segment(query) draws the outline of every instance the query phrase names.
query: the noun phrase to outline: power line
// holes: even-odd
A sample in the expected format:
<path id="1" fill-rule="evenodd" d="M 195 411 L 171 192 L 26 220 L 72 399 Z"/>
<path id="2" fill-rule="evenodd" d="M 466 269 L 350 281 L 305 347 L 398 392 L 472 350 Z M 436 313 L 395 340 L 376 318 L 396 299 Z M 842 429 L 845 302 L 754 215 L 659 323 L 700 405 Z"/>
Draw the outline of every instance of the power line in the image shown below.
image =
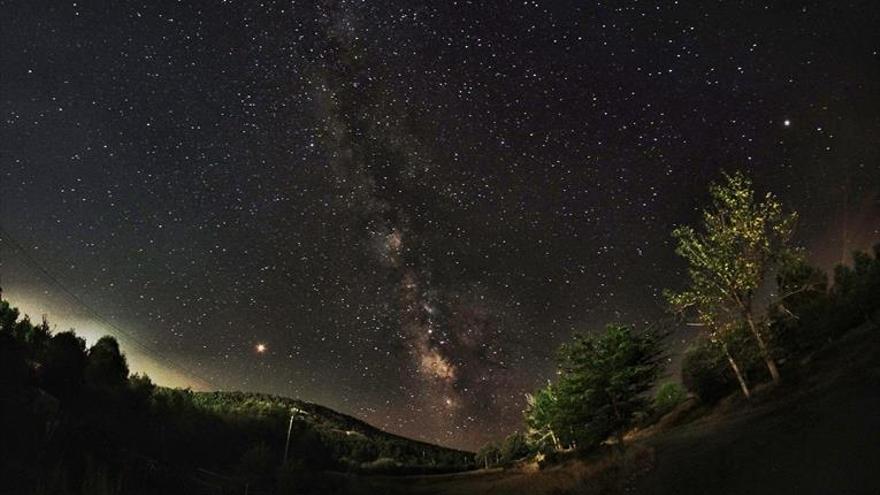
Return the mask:
<path id="1" fill-rule="evenodd" d="M 79 297 L 46 269 L 32 255 L 0 225 L 0 234 L 3 240 L 7 241 L 24 259 L 27 264 L 36 270 L 58 288 L 68 301 L 73 303 L 83 309 L 88 316 L 114 331 L 136 347 L 140 349 L 143 354 L 162 363 L 172 370 L 191 378 L 195 378 L 210 386 L 213 386 L 211 381 L 162 355 L 143 342 L 132 333 L 122 328 L 106 318 Z"/>

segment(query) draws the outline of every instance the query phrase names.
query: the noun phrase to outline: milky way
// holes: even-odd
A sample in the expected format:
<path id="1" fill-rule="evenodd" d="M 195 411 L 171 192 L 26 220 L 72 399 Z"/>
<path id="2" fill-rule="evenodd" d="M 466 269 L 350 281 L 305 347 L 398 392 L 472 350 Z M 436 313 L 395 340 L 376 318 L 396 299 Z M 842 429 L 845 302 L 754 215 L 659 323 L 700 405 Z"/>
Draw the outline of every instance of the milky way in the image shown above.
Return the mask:
<path id="1" fill-rule="evenodd" d="M 0 45 L 1 284 L 12 302 L 92 338 L 106 331 L 119 337 L 135 369 L 149 371 L 159 382 L 196 387 L 266 391 L 319 402 L 400 434 L 471 449 L 520 427 L 524 395 L 553 376 L 555 349 L 576 330 L 591 330 L 613 321 L 644 326 L 662 316 L 662 289 L 684 281 L 668 235 L 675 224 L 694 221 L 709 184 L 723 170 L 742 169 L 801 215 L 797 238 L 825 268 L 880 239 L 880 46 L 877 2 L 509 2 L 130 2 L 120 3 L 4 1 Z"/>

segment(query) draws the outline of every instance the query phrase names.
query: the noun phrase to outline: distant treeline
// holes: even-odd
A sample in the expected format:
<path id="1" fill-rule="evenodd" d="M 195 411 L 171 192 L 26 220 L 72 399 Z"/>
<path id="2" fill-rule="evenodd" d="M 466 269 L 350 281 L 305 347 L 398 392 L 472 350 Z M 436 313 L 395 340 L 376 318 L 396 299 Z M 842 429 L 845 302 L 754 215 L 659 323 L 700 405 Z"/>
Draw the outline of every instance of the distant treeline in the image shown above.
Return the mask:
<path id="1" fill-rule="evenodd" d="M 2 300 L 0 314 L 0 493 L 116 494 L 121 493 L 186 493 L 273 492 L 280 487 L 284 493 L 321 493 L 324 478 L 315 473 L 327 471 L 397 474 L 446 472 L 471 468 L 472 454 L 405 439 L 381 431 L 343 414 L 309 403 L 262 394 L 221 392 L 197 392 L 155 386 L 146 375 L 130 374 L 126 360 L 114 337 L 104 336 L 90 347 L 72 331 L 53 333 L 47 321 L 35 324 Z M 287 464 L 282 465 L 289 426 L 291 430 Z"/>

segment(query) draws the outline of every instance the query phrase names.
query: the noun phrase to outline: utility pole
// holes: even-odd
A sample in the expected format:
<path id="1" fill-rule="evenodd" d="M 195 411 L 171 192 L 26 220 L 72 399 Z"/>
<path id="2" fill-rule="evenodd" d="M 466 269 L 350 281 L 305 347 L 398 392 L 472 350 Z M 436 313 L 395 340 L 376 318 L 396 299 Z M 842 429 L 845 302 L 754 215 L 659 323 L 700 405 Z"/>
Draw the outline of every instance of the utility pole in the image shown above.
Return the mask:
<path id="1" fill-rule="evenodd" d="M 287 437 L 285 447 L 284 456 L 284 460 L 283 464 L 285 465 L 287 464 L 289 448 L 290 439 L 291 435 L 293 422 L 294 418 L 294 414 L 292 410 L 291 412 L 287 434 Z"/>

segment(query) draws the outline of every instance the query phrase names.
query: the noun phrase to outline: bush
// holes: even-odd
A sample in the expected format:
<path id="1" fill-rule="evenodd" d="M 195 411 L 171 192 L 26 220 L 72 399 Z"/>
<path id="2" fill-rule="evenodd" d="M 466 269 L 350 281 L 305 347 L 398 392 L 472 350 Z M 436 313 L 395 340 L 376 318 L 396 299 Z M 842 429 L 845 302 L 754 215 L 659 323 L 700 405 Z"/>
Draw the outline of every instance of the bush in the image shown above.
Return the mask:
<path id="1" fill-rule="evenodd" d="M 685 352 L 682 364 L 682 382 L 687 390 L 699 397 L 702 402 L 711 404 L 739 388 L 736 378 L 730 367 L 721 345 L 701 336 Z M 770 378 L 761 356 L 753 335 L 744 327 L 740 327 L 724 335 L 729 350 L 750 386 Z"/>
<path id="2" fill-rule="evenodd" d="M 735 387 L 734 377 L 730 376 L 727 363 L 721 349 L 706 339 L 699 339 L 685 351 L 682 365 L 682 381 L 687 390 L 699 397 L 702 402 L 713 403 L 725 396 Z"/>
<path id="3" fill-rule="evenodd" d="M 770 309 L 770 333 L 776 352 L 785 358 L 796 358 L 816 350 L 866 321 L 872 321 L 872 316 L 880 307 L 880 243 L 874 249 L 874 255 L 864 252 L 853 252 L 852 266 L 838 265 L 833 272 L 833 284 L 829 287 L 827 275 L 820 269 L 810 265 L 803 257 L 794 258 L 784 265 L 777 277 L 778 291 L 791 295 Z"/>
<path id="4" fill-rule="evenodd" d="M 373 461 L 362 463 L 360 467 L 363 472 L 370 473 L 393 473 L 397 471 L 401 468 L 401 464 L 393 458 L 381 457 Z"/>
<path id="5" fill-rule="evenodd" d="M 653 406 L 656 414 L 660 415 L 664 415 L 672 410 L 687 398 L 687 392 L 678 382 L 667 382 L 659 387 L 655 397 Z"/>
<path id="6" fill-rule="evenodd" d="M 500 462 L 503 464 L 507 464 L 525 457 L 530 454 L 530 450 L 527 444 L 525 436 L 521 433 L 517 432 L 506 437 L 500 448 Z"/>
<path id="7" fill-rule="evenodd" d="M 498 464 L 500 460 L 500 449 L 494 442 L 488 442 L 482 447 L 478 451 L 475 456 L 475 461 L 478 466 L 483 467 L 489 467 Z"/>

